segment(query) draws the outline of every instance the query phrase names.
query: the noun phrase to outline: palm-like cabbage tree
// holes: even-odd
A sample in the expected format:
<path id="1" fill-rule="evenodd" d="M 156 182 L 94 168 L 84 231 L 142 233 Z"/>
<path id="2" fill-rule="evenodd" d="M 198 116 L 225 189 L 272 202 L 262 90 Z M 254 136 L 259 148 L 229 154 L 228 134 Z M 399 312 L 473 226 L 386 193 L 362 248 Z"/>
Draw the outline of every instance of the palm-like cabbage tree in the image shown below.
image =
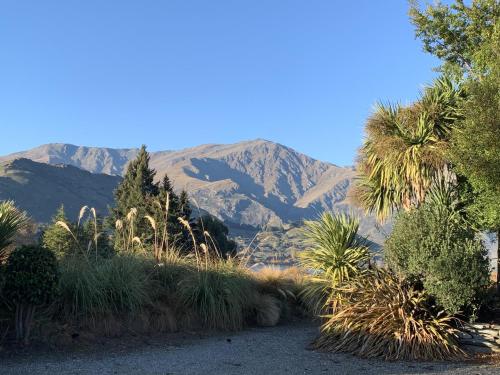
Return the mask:
<path id="1" fill-rule="evenodd" d="M 14 237 L 19 231 L 27 226 L 29 222 L 28 216 L 17 208 L 12 201 L 4 201 L 0 203 L 0 262 L 4 256 L 6 248 L 10 245 Z"/>
<path id="2" fill-rule="evenodd" d="M 452 129 L 457 119 L 461 118 L 460 103 L 464 97 L 464 92 L 445 77 L 435 80 L 433 85 L 425 90 L 419 101 L 409 106 L 379 104 L 366 124 L 366 140 L 360 151 L 358 163 L 359 178 L 355 190 L 355 196 L 360 205 L 369 212 L 375 213 L 380 220 L 384 220 L 395 210 L 402 208 L 408 209 L 422 203 L 428 190 L 436 178 L 448 170 L 448 162 L 443 155 Z"/>

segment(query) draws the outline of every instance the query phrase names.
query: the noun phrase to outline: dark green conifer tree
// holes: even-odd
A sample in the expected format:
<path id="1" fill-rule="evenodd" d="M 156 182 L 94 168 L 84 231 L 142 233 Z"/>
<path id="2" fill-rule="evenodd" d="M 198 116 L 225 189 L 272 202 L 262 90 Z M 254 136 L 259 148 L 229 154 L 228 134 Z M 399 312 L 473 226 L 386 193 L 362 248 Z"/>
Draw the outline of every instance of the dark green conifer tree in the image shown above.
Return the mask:
<path id="1" fill-rule="evenodd" d="M 79 239 L 80 247 L 83 251 L 87 251 L 88 255 L 109 258 L 114 254 L 113 244 L 110 240 L 110 234 L 105 227 L 103 218 L 98 215 L 95 222 L 93 217 L 89 216 L 84 222 L 79 232 Z M 95 236 L 97 233 L 97 244 Z M 96 245 L 98 250 L 96 252 Z"/>
<path id="2" fill-rule="evenodd" d="M 188 194 L 186 190 L 182 190 L 180 195 L 179 198 L 179 211 L 178 209 L 179 216 L 186 220 L 190 221 L 191 220 L 192 210 Z"/>
<path id="3" fill-rule="evenodd" d="M 56 224 L 59 220 L 68 224 L 73 231 L 72 226 L 69 222 L 65 214 L 64 207 L 65 206 L 61 205 L 52 219 L 52 223 L 47 227 L 42 236 L 42 243 L 44 247 L 52 251 L 59 259 L 73 252 L 78 247 L 70 233 L 60 225 Z"/>
<path id="4" fill-rule="evenodd" d="M 212 215 L 206 214 L 196 220 L 196 225 L 198 242 L 205 242 L 210 251 L 224 258 L 233 257 L 236 255 L 237 250 L 237 246 L 236 242 L 228 238 L 229 230 L 227 226 L 221 221 Z M 204 233 L 205 231 L 209 233 L 209 236 Z"/>
<path id="5" fill-rule="evenodd" d="M 180 201 L 179 197 L 174 191 L 172 183 L 167 174 L 165 174 L 159 187 L 159 191 L 158 202 L 160 202 L 161 208 L 157 207 L 156 221 L 164 225 L 165 217 L 165 206 L 168 198 L 168 205 L 167 228 L 170 245 L 181 245 L 184 240 L 184 228 L 178 219 L 182 214 L 180 211 Z"/>
<path id="6" fill-rule="evenodd" d="M 158 184 L 154 182 L 156 172 L 149 167 L 150 158 L 145 146 L 143 144 L 136 158 L 129 164 L 123 180 L 115 191 L 115 206 L 112 210 L 112 221 L 125 218 L 132 208 L 137 208 L 137 213 L 134 223 L 134 232 L 147 242 L 151 234 L 151 229 L 144 216 L 154 214 L 153 204 L 152 200 L 159 195 L 159 190 Z M 121 246 L 118 235 L 115 242 L 115 247 Z"/>
<path id="7" fill-rule="evenodd" d="M 192 217 L 192 210 L 188 194 L 186 190 L 182 190 L 179 196 L 178 207 L 176 215 L 177 215 L 177 222 L 181 218 L 187 221 L 190 225 L 192 230 L 196 232 L 196 223 Z M 177 246 L 181 248 L 185 252 L 192 251 L 193 247 L 192 239 L 188 229 L 183 225 L 180 226 L 180 231 L 177 238 Z"/>

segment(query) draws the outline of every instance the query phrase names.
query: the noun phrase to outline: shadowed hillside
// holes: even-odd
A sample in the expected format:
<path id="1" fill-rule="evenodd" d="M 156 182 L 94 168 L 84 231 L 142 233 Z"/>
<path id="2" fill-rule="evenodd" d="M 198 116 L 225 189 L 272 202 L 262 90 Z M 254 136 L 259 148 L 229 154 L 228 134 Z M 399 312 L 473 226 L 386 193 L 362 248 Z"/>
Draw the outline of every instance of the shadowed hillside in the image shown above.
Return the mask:
<path id="1" fill-rule="evenodd" d="M 279 228 L 286 224 L 317 217 L 324 210 L 343 211 L 354 210 L 348 197 L 348 192 L 356 172 L 350 167 L 339 167 L 333 164 L 319 161 L 283 145 L 260 139 L 228 145 L 204 145 L 177 151 L 151 152 L 151 165 L 157 172 L 156 178 L 160 179 L 166 172 L 174 182 L 176 190 L 187 189 L 193 199 L 200 208 L 209 212 L 226 222 L 230 226 L 250 226 L 259 230 L 263 228 Z M 128 162 L 136 156 L 138 149 L 118 149 L 83 147 L 61 144 L 49 144 L 27 151 L 3 157 L 0 160 L 7 160 L 17 157 L 22 157 L 50 164 L 66 163 L 96 173 L 123 174 Z M 376 228 L 374 220 L 370 217 L 364 217 L 361 222 L 361 231 L 375 241 L 380 242 L 382 237 Z"/>
<path id="2" fill-rule="evenodd" d="M 113 191 L 120 181 L 121 177 L 102 174 L 94 174 L 72 166 L 62 165 L 55 166 L 37 162 L 27 159 L 16 159 L 12 161 L 0 163 L 0 200 L 14 200 L 19 207 L 27 211 L 36 221 L 47 222 L 63 202 L 69 218 L 76 218 L 80 209 L 84 205 L 95 207 L 98 213 L 103 215 L 108 213 L 107 206 L 113 203 Z"/>

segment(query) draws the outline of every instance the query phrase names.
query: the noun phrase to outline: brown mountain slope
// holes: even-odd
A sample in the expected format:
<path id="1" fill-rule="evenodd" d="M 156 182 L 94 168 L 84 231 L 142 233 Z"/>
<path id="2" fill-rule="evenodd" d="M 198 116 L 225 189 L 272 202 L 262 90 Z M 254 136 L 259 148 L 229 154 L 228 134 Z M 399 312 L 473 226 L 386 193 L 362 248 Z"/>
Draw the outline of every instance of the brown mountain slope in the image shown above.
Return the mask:
<path id="1" fill-rule="evenodd" d="M 179 151 L 151 152 L 151 166 L 157 170 L 158 179 L 166 173 L 174 180 L 177 189 L 186 188 L 202 208 L 212 212 L 226 221 L 261 226 L 299 220 L 305 217 L 310 217 L 325 209 L 331 209 L 335 204 L 345 203 L 346 191 L 355 172 L 349 168 L 341 168 L 329 163 L 320 162 L 285 146 L 263 140 L 256 140 L 229 145 L 204 145 Z M 96 173 L 123 174 L 127 164 L 137 153 L 136 149 L 118 149 L 83 147 L 61 144 L 52 144 L 0 158 L 0 161 L 22 157 L 49 164 L 69 164 Z"/>
<path id="2" fill-rule="evenodd" d="M 167 173 L 175 183 L 177 189 L 187 189 L 194 201 L 203 209 L 215 215 L 230 225 L 250 225 L 256 227 L 279 227 L 286 223 L 295 222 L 315 217 L 325 210 L 346 211 L 353 209 L 347 197 L 347 192 L 356 173 L 352 168 L 342 168 L 333 164 L 319 161 L 285 146 L 265 140 L 255 140 L 228 145 L 204 145 L 177 151 L 164 151 L 151 153 L 151 166 L 157 170 L 157 180 Z M 52 144 L 0 158 L 0 161 L 20 156 L 47 163 L 67 163 L 96 173 L 123 174 L 127 164 L 137 153 L 137 149 L 120 149 L 83 147 L 61 144 Z M 362 220 L 362 230 L 376 240 L 381 239 L 375 228 L 373 219 L 365 216 Z"/>

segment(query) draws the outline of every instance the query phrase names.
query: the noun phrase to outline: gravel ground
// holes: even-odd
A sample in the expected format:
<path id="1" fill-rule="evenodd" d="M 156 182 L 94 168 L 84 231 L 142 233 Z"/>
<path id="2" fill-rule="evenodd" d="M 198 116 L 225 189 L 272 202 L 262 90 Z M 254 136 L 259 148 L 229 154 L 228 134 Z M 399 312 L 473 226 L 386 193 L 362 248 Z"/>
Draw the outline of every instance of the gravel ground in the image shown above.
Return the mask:
<path id="1" fill-rule="evenodd" d="M 104 348 L 102 351 L 25 355 L 8 358 L 0 358 L 0 375 L 27 374 L 118 374 L 122 375 L 171 374 L 249 374 L 253 375 L 270 374 L 402 374 L 487 375 L 500 374 L 500 367 L 456 363 L 431 363 L 427 364 L 402 362 L 390 363 L 379 361 L 359 359 L 349 355 L 316 353 L 305 348 L 317 334 L 317 327 L 301 324 L 262 329 L 254 329 L 235 334 L 218 335 L 202 338 L 163 339 L 158 342 L 140 345 L 136 348 L 129 348 L 120 350 Z"/>

